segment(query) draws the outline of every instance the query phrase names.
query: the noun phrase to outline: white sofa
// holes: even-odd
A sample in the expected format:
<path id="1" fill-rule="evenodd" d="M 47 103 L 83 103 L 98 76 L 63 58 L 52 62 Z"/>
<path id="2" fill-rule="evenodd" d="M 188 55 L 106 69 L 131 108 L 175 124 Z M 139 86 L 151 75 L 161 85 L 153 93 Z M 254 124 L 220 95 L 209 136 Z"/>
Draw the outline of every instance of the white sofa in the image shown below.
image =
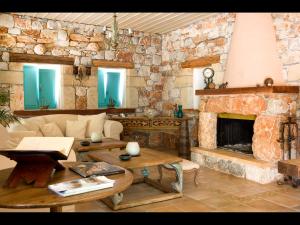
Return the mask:
<path id="1" fill-rule="evenodd" d="M 39 116 L 23 119 L 21 119 L 21 123 L 15 123 L 10 125 L 9 127 L 5 128 L 0 124 L 0 149 L 14 149 L 22 139 L 23 137 L 36 136 L 43 136 L 39 126 L 41 126 L 48 123 L 55 122 L 62 132 L 65 137 L 66 133 L 66 120 L 78 120 L 78 115 L 72 114 L 53 114 L 51 115 Z M 123 125 L 119 122 L 105 119 L 103 133 L 104 137 L 114 138 L 120 140 L 120 134 L 123 130 Z M 0 155 L 0 169 L 2 169 L 15 166 L 15 162 L 5 157 Z M 72 150 L 69 156 L 68 161 L 76 161 L 75 154 Z M 26 124 L 26 126 L 23 125 Z"/>

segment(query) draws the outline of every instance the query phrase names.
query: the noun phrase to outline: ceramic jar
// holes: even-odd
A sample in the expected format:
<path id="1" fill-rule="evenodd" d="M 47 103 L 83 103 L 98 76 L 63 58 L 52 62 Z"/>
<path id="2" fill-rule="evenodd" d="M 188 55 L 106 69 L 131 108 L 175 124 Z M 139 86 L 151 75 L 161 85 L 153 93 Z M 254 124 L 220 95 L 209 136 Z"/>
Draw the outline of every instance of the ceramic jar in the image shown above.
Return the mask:
<path id="1" fill-rule="evenodd" d="M 126 152 L 132 156 L 134 156 L 139 155 L 140 151 L 140 148 L 138 142 L 128 142 L 126 146 Z"/>
<path id="2" fill-rule="evenodd" d="M 100 142 L 102 139 L 102 135 L 100 133 L 96 132 L 92 132 L 91 137 L 91 141 L 94 142 Z"/>

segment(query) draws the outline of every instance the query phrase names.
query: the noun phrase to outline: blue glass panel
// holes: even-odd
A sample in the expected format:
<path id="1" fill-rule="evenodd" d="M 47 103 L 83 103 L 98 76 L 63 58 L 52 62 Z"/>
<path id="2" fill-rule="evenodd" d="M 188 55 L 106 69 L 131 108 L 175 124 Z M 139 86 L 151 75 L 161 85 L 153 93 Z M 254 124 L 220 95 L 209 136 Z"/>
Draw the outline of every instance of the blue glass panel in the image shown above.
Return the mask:
<path id="1" fill-rule="evenodd" d="M 39 105 L 42 106 L 48 105 L 50 109 L 51 108 L 57 108 L 57 105 L 55 97 L 55 75 L 56 71 L 52 69 L 39 69 Z"/>
<path id="2" fill-rule="evenodd" d="M 98 106 L 99 108 L 103 108 L 107 106 L 107 104 L 105 102 L 106 96 L 105 89 L 106 89 L 104 81 L 104 74 L 103 70 L 99 69 L 98 72 Z"/>
<path id="3" fill-rule="evenodd" d="M 27 65 L 24 65 L 23 71 L 24 91 L 24 108 L 27 109 L 38 109 L 39 107 L 39 96 L 38 87 L 39 89 L 38 80 L 38 70 L 36 67 Z"/>
<path id="4" fill-rule="evenodd" d="M 121 103 L 119 98 L 120 82 L 120 73 L 118 72 L 107 72 L 107 86 L 106 97 L 106 101 L 107 105 L 109 103 L 109 99 L 111 98 L 113 99 L 115 103 L 115 107 L 120 107 Z"/>

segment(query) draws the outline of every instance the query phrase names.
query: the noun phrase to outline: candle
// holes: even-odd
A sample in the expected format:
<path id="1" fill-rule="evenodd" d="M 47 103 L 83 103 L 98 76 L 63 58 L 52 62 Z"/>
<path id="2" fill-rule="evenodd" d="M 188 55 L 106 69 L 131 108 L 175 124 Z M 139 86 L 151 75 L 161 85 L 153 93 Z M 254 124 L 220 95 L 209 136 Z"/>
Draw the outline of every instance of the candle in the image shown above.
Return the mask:
<path id="1" fill-rule="evenodd" d="M 105 25 L 103 28 L 104 33 L 106 31 L 107 27 Z"/>
<path id="2" fill-rule="evenodd" d="M 130 28 L 128 28 L 128 33 L 131 34 L 132 34 L 132 29 Z"/>

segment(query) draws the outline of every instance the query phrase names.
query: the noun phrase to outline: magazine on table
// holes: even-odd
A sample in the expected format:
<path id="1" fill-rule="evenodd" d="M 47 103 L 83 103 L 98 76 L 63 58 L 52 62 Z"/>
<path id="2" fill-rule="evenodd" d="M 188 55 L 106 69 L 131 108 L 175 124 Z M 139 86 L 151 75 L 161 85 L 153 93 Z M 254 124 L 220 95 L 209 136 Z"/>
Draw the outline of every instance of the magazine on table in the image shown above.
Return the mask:
<path id="1" fill-rule="evenodd" d="M 115 181 L 104 176 L 90 176 L 92 177 L 77 179 L 73 180 L 54 184 L 48 186 L 49 189 L 54 192 L 61 196 L 65 197 L 79 194 L 94 191 L 113 187 Z"/>
<path id="2" fill-rule="evenodd" d="M 105 162 L 80 162 L 68 168 L 71 170 L 79 174 L 83 177 L 87 177 L 95 175 L 109 176 L 110 175 L 125 173 L 125 170 L 121 168 L 110 164 Z"/>

